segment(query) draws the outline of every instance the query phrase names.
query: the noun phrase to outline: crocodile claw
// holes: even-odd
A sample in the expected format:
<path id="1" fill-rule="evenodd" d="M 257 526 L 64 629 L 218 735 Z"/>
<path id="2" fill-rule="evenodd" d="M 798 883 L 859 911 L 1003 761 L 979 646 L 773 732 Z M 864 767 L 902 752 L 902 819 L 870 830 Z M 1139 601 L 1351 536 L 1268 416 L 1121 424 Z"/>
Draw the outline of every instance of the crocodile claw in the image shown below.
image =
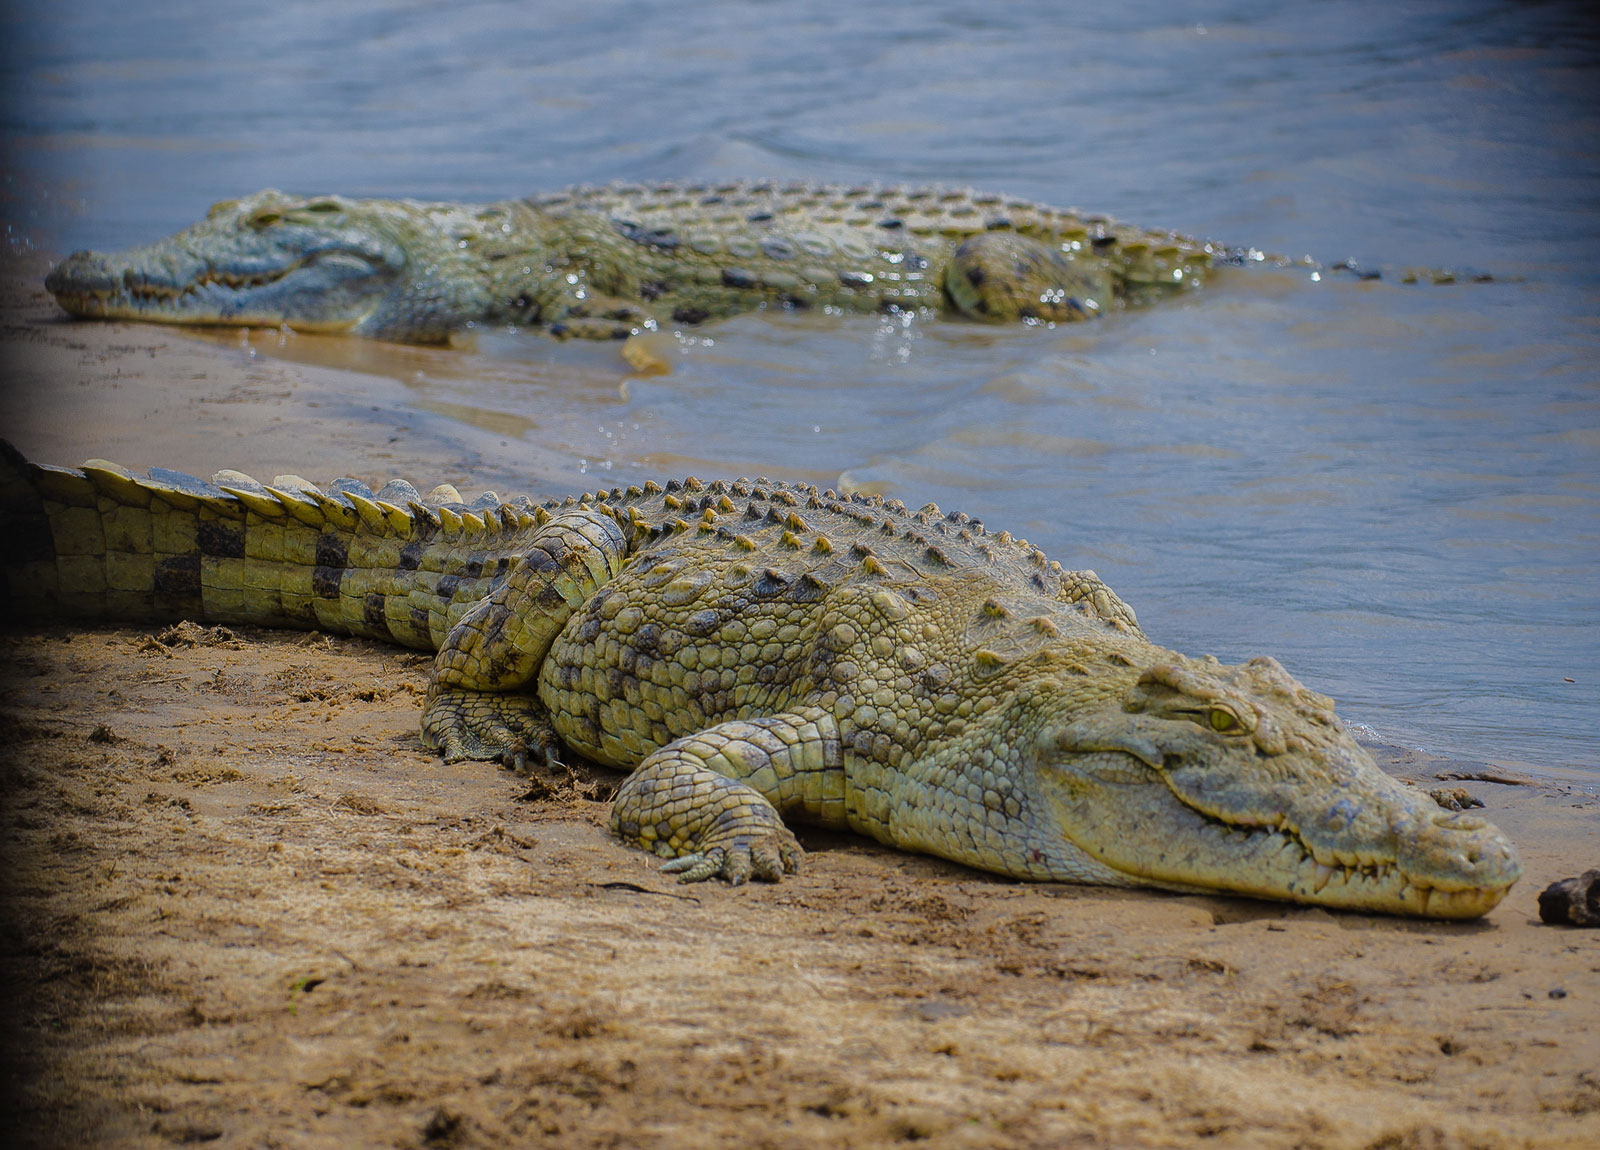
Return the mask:
<path id="1" fill-rule="evenodd" d="M 786 833 L 786 841 L 773 842 L 769 836 L 752 843 L 747 836 L 739 838 L 728 847 L 714 846 L 673 859 L 660 868 L 665 873 L 678 874 L 680 883 L 700 882 L 718 876 L 733 886 L 743 885 L 751 879 L 776 883 L 781 881 L 783 874 L 798 874 L 804 851 L 793 838 Z"/>

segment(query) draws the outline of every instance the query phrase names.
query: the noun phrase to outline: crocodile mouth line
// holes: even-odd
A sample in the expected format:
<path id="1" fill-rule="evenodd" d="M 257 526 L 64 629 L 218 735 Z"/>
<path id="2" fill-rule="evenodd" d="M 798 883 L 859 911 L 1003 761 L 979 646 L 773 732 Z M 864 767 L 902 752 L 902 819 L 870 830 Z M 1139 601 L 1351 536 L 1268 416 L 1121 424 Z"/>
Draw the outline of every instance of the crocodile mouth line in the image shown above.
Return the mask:
<path id="1" fill-rule="evenodd" d="M 107 307 L 122 302 L 137 308 L 166 308 L 192 301 L 198 302 L 212 288 L 234 293 L 256 290 L 280 283 L 296 272 L 310 266 L 312 260 L 300 259 L 291 264 L 258 273 L 233 273 L 210 267 L 182 284 L 171 284 L 141 276 L 132 270 L 123 272 L 120 284 L 95 287 L 58 286 L 52 291 L 62 303 L 70 301 L 81 307 Z"/>
<path id="2" fill-rule="evenodd" d="M 1396 876 L 1404 879 L 1406 885 L 1425 891 L 1432 888 L 1407 876 L 1395 861 L 1363 861 L 1359 855 L 1333 852 L 1330 861 L 1319 859 L 1314 848 L 1285 820 L 1273 825 L 1249 826 L 1233 822 L 1185 803 L 1186 807 L 1202 821 L 1201 834 L 1230 850 L 1244 849 L 1255 857 L 1270 858 L 1289 849 L 1297 851 L 1300 857 L 1288 859 L 1290 869 L 1298 873 L 1309 868 L 1312 892 L 1319 893 L 1337 878 L 1348 884 L 1353 880 L 1388 887 Z M 1275 851 L 1268 849 L 1271 842 L 1280 844 Z"/>

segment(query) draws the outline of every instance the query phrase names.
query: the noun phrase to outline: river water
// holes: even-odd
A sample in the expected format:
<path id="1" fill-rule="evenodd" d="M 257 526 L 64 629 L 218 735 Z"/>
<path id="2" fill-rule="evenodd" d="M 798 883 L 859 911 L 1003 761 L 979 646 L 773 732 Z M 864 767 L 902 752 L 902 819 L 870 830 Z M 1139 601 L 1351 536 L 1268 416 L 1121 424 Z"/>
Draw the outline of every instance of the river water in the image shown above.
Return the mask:
<path id="1" fill-rule="evenodd" d="M 1387 741 L 1600 779 L 1600 44 L 1580 5 L 1364 2 L 835 4 L 822 2 L 361 3 L 354 0 L 142 4 L 79 0 L 71 6 L 7 6 L 3 20 L 5 177 L 0 212 L 10 243 L 54 253 L 138 243 L 188 224 L 212 201 L 260 188 L 485 200 L 586 182 L 755 176 L 976 186 L 1273 251 L 1382 267 L 1443 266 L 1493 274 L 1496 283 L 1412 286 L 1260 267 L 1242 270 L 1179 303 L 1072 328 L 999 330 L 919 319 L 757 315 L 705 328 L 673 354 L 671 374 L 630 379 L 614 350 L 491 333 L 471 352 L 385 359 L 420 410 L 509 442 L 553 445 L 571 465 L 521 486 L 586 488 L 650 475 L 750 473 L 867 485 L 917 505 L 931 499 L 1027 537 L 1069 566 L 1094 568 L 1131 603 L 1157 642 L 1230 660 L 1268 652 Z M 497 456 L 484 483 L 517 486 Z M 340 357 L 334 340 L 304 355 Z"/>

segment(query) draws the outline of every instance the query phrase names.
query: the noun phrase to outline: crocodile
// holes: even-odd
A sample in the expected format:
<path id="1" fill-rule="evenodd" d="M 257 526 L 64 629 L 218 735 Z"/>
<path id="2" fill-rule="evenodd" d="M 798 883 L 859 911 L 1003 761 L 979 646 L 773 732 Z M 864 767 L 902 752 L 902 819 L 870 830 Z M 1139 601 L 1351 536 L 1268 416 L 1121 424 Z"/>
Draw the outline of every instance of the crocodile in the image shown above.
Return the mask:
<path id="1" fill-rule="evenodd" d="M 79 250 L 50 271 L 45 286 L 75 316 L 348 333 L 401 342 L 441 343 L 478 326 L 507 325 L 563 337 L 617 339 L 770 307 L 856 312 L 896 309 L 937 311 L 992 322 L 1072 322 L 1195 289 L 1217 265 L 1266 259 L 1263 253 L 1120 224 L 1106 217 L 969 191 L 760 183 L 580 187 L 556 194 L 484 204 L 294 196 L 271 190 L 215 205 L 200 223 L 154 244 L 110 255 Z"/>
<path id="2" fill-rule="evenodd" d="M 365 636 L 436 652 L 421 716 L 421 740 L 448 760 L 498 760 L 525 772 L 556 769 L 566 751 L 626 771 L 609 822 L 622 841 L 658 854 L 684 880 L 776 880 L 798 868 L 803 851 L 785 820 L 840 828 L 1014 878 L 1250 896 L 1368 912 L 1465 919 L 1490 911 L 1521 874 L 1515 847 L 1483 818 L 1447 810 L 1383 773 L 1336 717 L 1331 703 L 1265 656 L 1235 665 L 1180 654 L 1149 641 L 1131 609 L 1092 572 L 1067 570 L 1022 539 L 938 508 L 766 479 L 650 482 L 539 503 L 392 482 L 376 491 L 352 478 L 321 488 L 290 474 L 263 484 L 231 470 L 206 481 L 156 467 L 143 476 L 99 459 L 71 469 L 37 465 L 0 448 L 0 515 L 9 603 L 18 616 L 259 624 Z"/>

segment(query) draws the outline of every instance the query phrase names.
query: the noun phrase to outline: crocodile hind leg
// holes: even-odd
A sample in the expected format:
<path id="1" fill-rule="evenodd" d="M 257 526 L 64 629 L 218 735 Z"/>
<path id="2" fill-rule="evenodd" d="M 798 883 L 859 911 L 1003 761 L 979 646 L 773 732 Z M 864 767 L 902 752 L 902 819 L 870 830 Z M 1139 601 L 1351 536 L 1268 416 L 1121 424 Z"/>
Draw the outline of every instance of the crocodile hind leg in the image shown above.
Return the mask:
<path id="1" fill-rule="evenodd" d="M 575 610 L 620 570 L 629 546 L 622 527 L 606 514 L 586 507 L 556 516 L 535 535 L 528 550 L 488 597 L 468 611 L 448 633 L 436 656 L 421 723 L 423 745 L 441 751 L 446 761 L 498 759 L 526 774 L 531 756 L 554 766 L 559 743 L 544 708 L 529 688 L 552 642 Z"/>
<path id="2" fill-rule="evenodd" d="M 764 719 L 728 721 L 676 741 L 648 755 L 621 787 L 611 815 L 611 829 L 627 842 L 673 860 L 662 868 L 688 883 L 718 876 L 738 886 L 752 877 L 772 882 L 797 871 L 803 852 L 779 813 L 799 813 L 817 822 L 845 825 L 845 780 L 837 726 L 831 711 L 809 706 Z"/>
<path id="3" fill-rule="evenodd" d="M 1112 302 L 1109 278 L 1066 256 L 1060 249 L 1016 233 L 996 231 L 983 233 L 967 239 L 956 250 L 946 268 L 944 290 L 962 313 L 982 321 L 1002 321 L 1071 322 L 1095 317 Z"/>

